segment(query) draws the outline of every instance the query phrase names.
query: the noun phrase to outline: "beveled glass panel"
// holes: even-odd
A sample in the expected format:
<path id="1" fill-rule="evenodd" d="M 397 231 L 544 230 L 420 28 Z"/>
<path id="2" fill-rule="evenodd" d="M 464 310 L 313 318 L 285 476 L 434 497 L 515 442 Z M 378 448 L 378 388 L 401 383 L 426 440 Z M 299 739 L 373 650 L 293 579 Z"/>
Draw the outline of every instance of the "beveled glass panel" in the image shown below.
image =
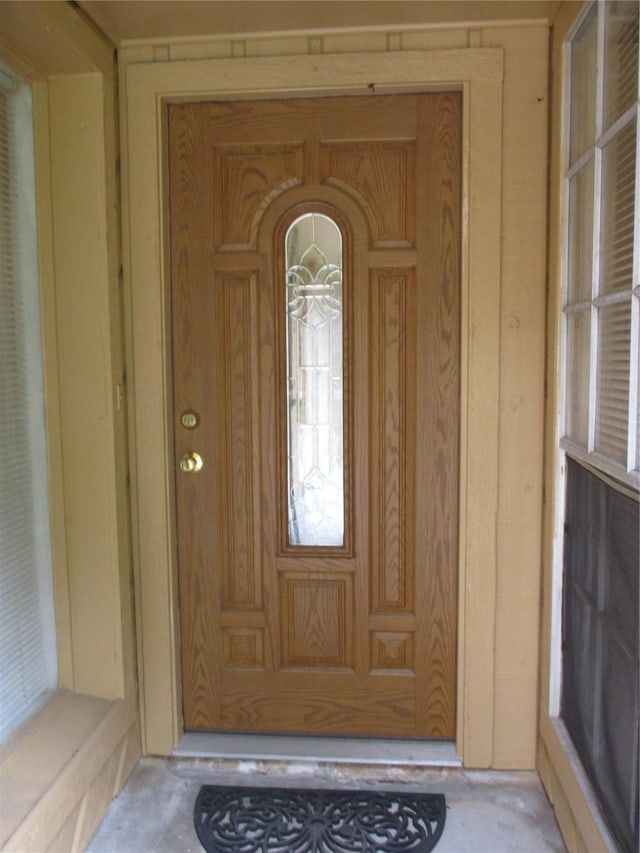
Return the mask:
<path id="1" fill-rule="evenodd" d="M 638 96 L 638 37 L 639 3 L 627 0 L 609 0 L 604 4 L 606 33 L 604 76 L 604 105 L 605 115 L 604 130 L 611 126 L 634 103 Z"/>
<path id="2" fill-rule="evenodd" d="M 571 44 L 571 72 L 570 163 L 575 163 L 585 152 L 588 148 L 594 145 L 596 136 L 596 97 L 597 63 L 597 9 L 595 5 L 583 23 Z"/>
<path id="3" fill-rule="evenodd" d="M 568 268 L 568 304 L 591 300 L 592 290 L 593 244 L 594 170 L 594 161 L 592 158 L 584 167 L 571 178 L 569 189 L 569 245 Z"/>
<path id="4" fill-rule="evenodd" d="M 588 442 L 588 421 L 590 342 L 590 325 L 591 309 L 568 314 L 567 319 L 567 394 L 565 435 L 586 449 Z"/>
<path id="5" fill-rule="evenodd" d="M 344 541 L 343 408 L 343 364 L 342 235 L 336 223 L 324 214 L 307 213 L 296 220 L 288 229 L 285 240 L 287 337 L 288 537 L 289 545 L 318 546 L 342 546 Z"/>
<path id="6" fill-rule="evenodd" d="M 635 183 L 636 171 L 636 126 L 634 121 L 624 127 L 607 145 L 603 151 L 601 265 L 601 277 L 600 292 L 604 294 L 632 288 L 634 233 Z"/>

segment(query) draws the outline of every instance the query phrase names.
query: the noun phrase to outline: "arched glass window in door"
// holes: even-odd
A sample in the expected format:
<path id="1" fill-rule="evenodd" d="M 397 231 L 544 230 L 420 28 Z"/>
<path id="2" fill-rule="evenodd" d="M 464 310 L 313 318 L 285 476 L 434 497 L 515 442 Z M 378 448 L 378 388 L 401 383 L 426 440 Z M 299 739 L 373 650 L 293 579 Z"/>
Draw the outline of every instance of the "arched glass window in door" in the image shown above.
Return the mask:
<path id="1" fill-rule="evenodd" d="M 285 236 L 287 336 L 288 490 L 288 537 L 290 545 L 315 546 L 342 546 L 344 541 L 343 407 L 343 360 L 342 235 L 336 223 L 327 215 L 311 212 L 301 216 L 291 224 Z"/>

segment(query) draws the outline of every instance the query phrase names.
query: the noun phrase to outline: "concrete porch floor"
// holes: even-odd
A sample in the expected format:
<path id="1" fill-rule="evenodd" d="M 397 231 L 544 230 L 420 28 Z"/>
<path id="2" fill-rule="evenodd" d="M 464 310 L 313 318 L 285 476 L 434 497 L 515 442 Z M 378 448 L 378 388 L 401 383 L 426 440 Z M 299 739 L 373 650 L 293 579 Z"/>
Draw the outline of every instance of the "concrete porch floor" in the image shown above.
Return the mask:
<path id="1" fill-rule="evenodd" d="M 445 793 L 447 803 L 447 816 L 444 832 L 436 848 L 437 853 L 561 853 L 565 850 L 551 807 L 535 772 L 467 771 L 457 768 L 443 768 L 292 761 L 287 762 L 219 759 L 143 758 L 138 765 L 86 849 L 88 853 L 197 853 L 202 850 L 193 827 L 193 807 L 200 786 L 206 783 L 261 786 L 349 788 L 371 788 Z"/>

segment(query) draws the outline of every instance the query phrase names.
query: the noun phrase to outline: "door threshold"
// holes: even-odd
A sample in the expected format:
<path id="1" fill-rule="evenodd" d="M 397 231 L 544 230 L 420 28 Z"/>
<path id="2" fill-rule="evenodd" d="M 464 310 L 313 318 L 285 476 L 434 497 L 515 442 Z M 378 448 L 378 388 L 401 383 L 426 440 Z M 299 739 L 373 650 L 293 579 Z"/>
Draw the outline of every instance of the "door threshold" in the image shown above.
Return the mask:
<path id="1" fill-rule="evenodd" d="M 401 765 L 427 767 L 461 767 L 462 763 L 457 754 L 454 742 L 404 739 L 351 738 L 272 735 L 264 734 L 188 732 L 183 735 L 171 755 L 182 758 L 219 758 L 226 759 L 383 765 Z"/>

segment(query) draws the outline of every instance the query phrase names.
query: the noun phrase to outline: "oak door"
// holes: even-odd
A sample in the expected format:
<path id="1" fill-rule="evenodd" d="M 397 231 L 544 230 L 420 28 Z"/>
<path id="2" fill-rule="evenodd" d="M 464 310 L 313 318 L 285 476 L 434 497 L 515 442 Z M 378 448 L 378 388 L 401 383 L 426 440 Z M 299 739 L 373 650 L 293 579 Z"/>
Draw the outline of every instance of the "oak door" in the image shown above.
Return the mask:
<path id="1" fill-rule="evenodd" d="M 188 104 L 169 107 L 170 226 L 176 498 L 184 729 L 453 738 L 455 724 L 459 387 L 461 96 L 456 93 Z"/>

